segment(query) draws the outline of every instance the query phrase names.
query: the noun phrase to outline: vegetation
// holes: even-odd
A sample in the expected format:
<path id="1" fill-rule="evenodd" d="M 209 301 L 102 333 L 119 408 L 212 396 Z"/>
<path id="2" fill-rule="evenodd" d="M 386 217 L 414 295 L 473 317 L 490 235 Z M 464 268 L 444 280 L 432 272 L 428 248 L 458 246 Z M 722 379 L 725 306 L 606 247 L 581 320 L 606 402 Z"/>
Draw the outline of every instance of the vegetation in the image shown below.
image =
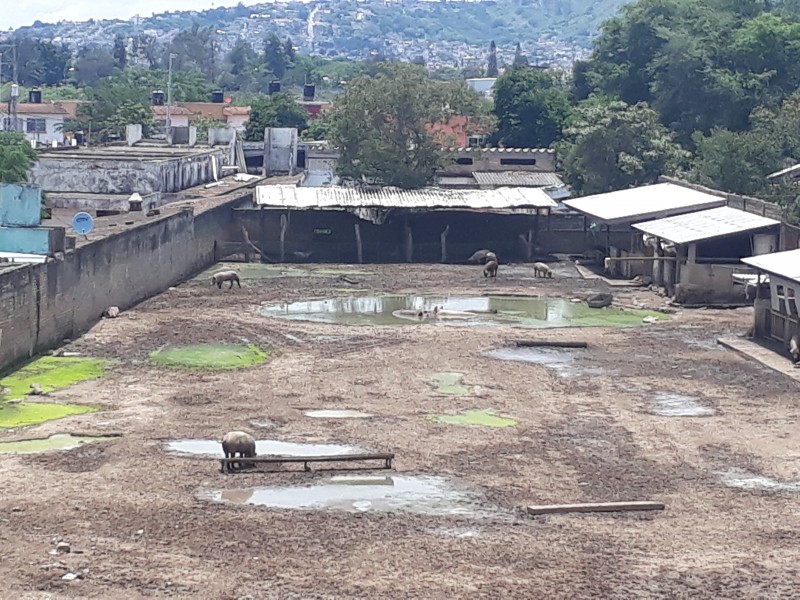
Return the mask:
<path id="1" fill-rule="evenodd" d="M 37 159 L 36 153 L 27 141 L 23 134 L 8 132 L 0 132 L 0 183 L 19 183 L 27 181 L 28 170 Z"/>
<path id="2" fill-rule="evenodd" d="M 249 119 L 246 125 L 245 139 L 249 141 L 263 141 L 265 129 L 269 127 L 289 127 L 296 128 L 302 132 L 307 128 L 307 114 L 304 108 L 297 104 L 293 96 L 287 93 L 278 93 L 271 96 L 264 96 L 254 99 L 251 103 L 251 110 Z"/>
<path id="3" fill-rule="evenodd" d="M 440 165 L 440 146 L 430 128 L 433 124 L 446 123 L 453 115 L 479 115 L 485 112 L 484 104 L 478 95 L 463 84 L 438 82 L 430 79 L 422 67 L 409 64 L 382 64 L 374 77 L 362 77 L 354 80 L 337 100 L 331 116 L 332 140 L 340 150 L 341 156 L 338 164 L 339 174 L 345 181 L 379 183 L 406 189 L 423 187 L 433 180 L 434 172 Z"/>

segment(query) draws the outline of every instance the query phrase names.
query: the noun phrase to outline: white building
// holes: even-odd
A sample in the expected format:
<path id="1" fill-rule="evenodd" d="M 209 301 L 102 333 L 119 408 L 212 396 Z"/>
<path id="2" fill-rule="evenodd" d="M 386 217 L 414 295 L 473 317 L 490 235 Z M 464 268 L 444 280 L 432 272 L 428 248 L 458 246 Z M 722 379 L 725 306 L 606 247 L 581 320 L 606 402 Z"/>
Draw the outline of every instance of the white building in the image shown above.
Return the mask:
<path id="1" fill-rule="evenodd" d="M 28 140 L 50 145 L 54 141 L 60 144 L 64 144 L 64 134 L 62 130 L 65 119 L 70 117 L 68 110 L 58 102 L 48 102 L 46 103 L 18 103 L 17 108 L 17 114 L 18 130 L 25 134 Z M 0 129 L 4 131 L 10 131 L 14 130 L 7 103 L 0 105 Z"/>

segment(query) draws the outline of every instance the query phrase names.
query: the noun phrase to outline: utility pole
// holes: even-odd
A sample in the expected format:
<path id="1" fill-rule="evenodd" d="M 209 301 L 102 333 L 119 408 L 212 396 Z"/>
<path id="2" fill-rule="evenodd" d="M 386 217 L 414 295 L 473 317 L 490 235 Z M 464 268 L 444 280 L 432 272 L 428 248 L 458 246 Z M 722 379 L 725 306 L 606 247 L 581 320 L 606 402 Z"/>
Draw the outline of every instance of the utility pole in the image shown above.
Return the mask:
<path id="1" fill-rule="evenodd" d="M 173 53 L 169 53 L 168 72 L 167 106 L 166 115 L 166 134 L 168 143 L 171 143 L 171 115 L 172 93 L 172 69 L 173 59 L 178 57 Z"/>
<path id="2" fill-rule="evenodd" d="M 0 86 L 2 83 L 2 69 L 7 49 L 11 51 L 11 59 L 10 63 L 12 67 L 12 73 L 10 94 L 7 111 L 8 117 L 8 129 L 15 132 L 18 130 L 17 109 L 17 103 L 19 91 L 17 84 L 17 67 L 16 44 L 0 45 Z"/>

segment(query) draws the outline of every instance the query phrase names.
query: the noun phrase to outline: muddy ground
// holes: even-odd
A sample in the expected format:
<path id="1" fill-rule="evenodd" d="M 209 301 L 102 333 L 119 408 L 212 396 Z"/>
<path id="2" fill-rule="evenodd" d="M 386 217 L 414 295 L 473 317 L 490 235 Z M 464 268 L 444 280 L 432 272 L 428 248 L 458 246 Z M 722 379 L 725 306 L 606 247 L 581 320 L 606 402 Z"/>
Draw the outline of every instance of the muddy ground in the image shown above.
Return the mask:
<path id="1" fill-rule="evenodd" d="M 717 337 L 747 331 L 752 310 L 679 310 L 666 322 L 625 329 L 575 328 L 536 331 L 499 327 L 445 327 L 427 324 L 398 327 L 351 326 L 280 320 L 255 314 L 259 303 L 342 295 L 346 287 L 383 292 L 486 294 L 504 292 L 570 297 L 607 289 L 605 284 L 578 279 L 569 265 L 560 266 L 555 280 L 532 280 L 527 268 L 502 268 L 497 280 L 484 280 L 477 266 L 370 265 L 354 286 L 333 277 L 247 278 L 242 289 L 217 290 L 205 279 L 192 280 L 99 324 L 66 349 L 116 360 L 106 377 L 53 393 L 48 400 L 95 404 L 103 410 L 0 435 L 0 441 L 45 436 L 58 432 L 124 434 L 113 441 L 38 455 L 0 457 L 0 589 L 4 598 L 330 598 L 796 598 L 800 593 L 800 517 L 797 512 L 800 457 L 797 384 L 714 344 Z M 308 484 L 330 474 L 301 472 L 220 474 L 217 462 L 165 454 L 166 441 L 183 438 L 216 439 L 233 428 L 249 430 L 261 438 L 355 444 L 374 451 L 395 451 L 397 473 L 449 476 L 457 487 L 481 493 L 485 517 L 285 510 L 214 503 L 198 498 L 198 491 L 275 484 Z M 148 353 L 166 344 L 243 341 L 272 346 L 273 357 L 268 364 L 226 373 L 176 371 L 149 365 Z M 483 353 L 524 336 L 588 341 L 579 363 L 587 372 L 567 378 L 542 365 L 488 359 Z M 521 509 L 527 504 L 655 499 L 667 504 L 664 512 L 527 517 Z M 439 424 L 426 417 L 427 413 L 490 408 L 519 420 L 515 427 L 492 429 Z M 711 417 L 664 417 L 651 412 L 651 399 L 660 392 L 692 395 L 715 412 Z M 472 393 L 461 396 L 436 395 L 429 381 L 433 372 L 460 371 Z M 374 419 L 324 420 L 304 417 L 303 409 L 346 408 L 374 413 Z M 617 302 L 663 308 L 664 299 L 649 290 L 613 289 Z M 748 488 L 726 486 L 723 476 L 738 472 L 764 477 Z M 250 420 L 273 420 L 273 429 L 254 429 Z M 63 539 L 74 552 L 50 554 Z M 66 572 L 81 574 L 80 580 L 63 581 Z"/>

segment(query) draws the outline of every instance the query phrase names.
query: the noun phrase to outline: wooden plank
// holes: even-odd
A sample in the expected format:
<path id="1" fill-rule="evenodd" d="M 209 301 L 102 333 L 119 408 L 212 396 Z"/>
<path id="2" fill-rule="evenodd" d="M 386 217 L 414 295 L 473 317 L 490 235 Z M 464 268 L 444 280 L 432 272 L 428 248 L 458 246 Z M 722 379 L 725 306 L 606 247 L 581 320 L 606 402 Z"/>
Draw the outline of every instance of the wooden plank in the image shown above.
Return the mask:
<path id="1" fill-rule="evenodd" d="M 650 501 L 633 501 L 631 502 L 617 502 L 595 503 L 571 504 L 541 505 L 527 506 L 527 512 L 531 515 L 554 514 L 581 512 L 609 512 L 632 511 L 659 510 L 664 510 L 665 506 L 663 503 Z"/>
<path id="2" fill-rule="evenodd" d="M 336 455 L 314 456 L 259 456 L 247 458 L 238 457 L 232 458 L 219 458 L 215 459 L 224 463 L 233 462 L 275 463 L 296 463 L 319 462 L 357 461 L 366 460 L 392 460 L 396 457 L 394 453 L 377 453 L 373 454 L 356 454 Z"/>
<path id="3" fill-rule="evenodd" d="M 546 347 L 569 348 L 587 348 L 588 344 L 584 341 L 567 341 L 545 340 L 516 340 L 514 342 L 517 347 Z"/>

